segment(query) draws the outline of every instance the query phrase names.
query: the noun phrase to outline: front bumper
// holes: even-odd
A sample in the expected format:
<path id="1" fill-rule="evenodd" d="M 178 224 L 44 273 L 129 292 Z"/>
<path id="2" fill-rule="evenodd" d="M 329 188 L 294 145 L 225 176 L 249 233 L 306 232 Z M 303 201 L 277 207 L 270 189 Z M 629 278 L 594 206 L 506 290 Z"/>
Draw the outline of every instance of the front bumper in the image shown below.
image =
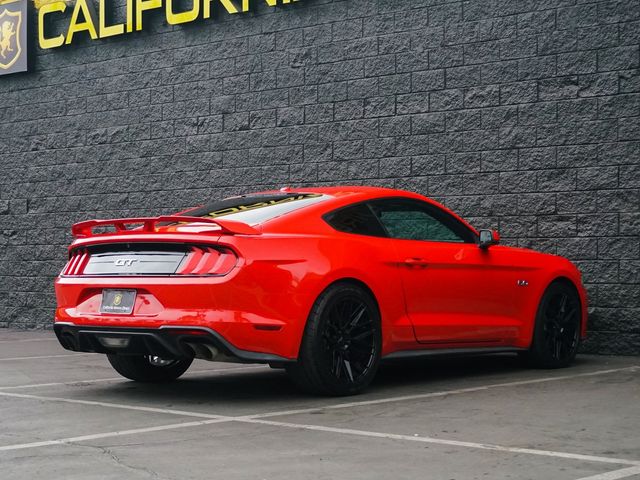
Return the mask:
<path id="1" fill-rule="evenodd" d="M 223 357 L 242 363 L 287 363 L 293 360 L 273 354 L 243 350 L 236 347 L 218 333 L 206 327 L 194 326 L 162 326 L 158 328 L 104 327 L 84 326 L 63 322 L 56 322 L 53 328 L 60 343 L 64 348 L 72 351 L 111 354 L 138 355 L 152 355 L 167 359 L 171 358 L 192 357 L 218 351 Z M 210 359 L 215 360 L 213 353 Z"/>

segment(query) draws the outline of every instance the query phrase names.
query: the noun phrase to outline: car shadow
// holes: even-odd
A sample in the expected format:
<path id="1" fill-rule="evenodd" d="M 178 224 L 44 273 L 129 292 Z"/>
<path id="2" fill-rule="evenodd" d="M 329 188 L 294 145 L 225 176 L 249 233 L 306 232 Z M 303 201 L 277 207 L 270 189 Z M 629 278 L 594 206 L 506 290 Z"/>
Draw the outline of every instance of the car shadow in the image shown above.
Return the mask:
<path id="1" fill-rule="evenodd" d="M 269 369 L 218 371 L 209 375 L 202 370 L 192 377 L 188 375 L 173 383 L 161 384 L 143 384 L 124 380 L 117 383 L 91 385 L 91 397 L 98 393 L 103 401 L 117 401 L 125 403 L 150 401 L 178 409 L 222 407 L 222 410 L 208 413 L 233 414 L 246 414 L 294 407 L 299 408 L 314 407 L 354 401 L 459 389 L 490 384 L 525 380 L 551 376 L 550 371 L 531 370 L 524 367 L 515 355 L 502 354 L 471 357 L 429 357 L 422 359 L 396 361 L 383 363 L 372 385 L 362 395 L 348 399 L 323 397 L 303 392 L 294 385 L 283 370 Z M 586 366 L 596 363 L 595 359 L 580 357 L 576 361 L 575 366 Z M 564 375 L 558 371 L 552 375 Z"/>

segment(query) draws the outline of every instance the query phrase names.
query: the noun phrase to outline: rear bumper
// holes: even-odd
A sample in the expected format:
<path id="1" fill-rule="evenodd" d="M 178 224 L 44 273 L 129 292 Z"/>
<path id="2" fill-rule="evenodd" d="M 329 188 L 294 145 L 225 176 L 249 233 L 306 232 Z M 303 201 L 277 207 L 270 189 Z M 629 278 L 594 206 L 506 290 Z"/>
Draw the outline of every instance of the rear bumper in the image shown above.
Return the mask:
<path id="1" fill-rule="evenodd" d="M 81 328 L 100 328 L 109 330 L 156 331 L 167 328 L 195 328 L 211 332 L 212 337 L 218 336 L 239 351 L 255 352 L 293 360 L 297 359 L 299 346 L 306 319 L 310 297 L 292 291 L 278 282 L 275 274 L 269 273 L 269 282 L 262 283 L 255 280 L 262 277 L 236 271 L 225 277 L 200 278 L 158 277 L 59 277 L 55 284 L 58 305 L 55 314 L 55 324 L 72 325 Z M 136 289 L 135 305 L 132 314 L 100 314 L 103 289 Z"/>
<path id="2" fill-rule="evenodd" d="M 193 357 L 197 352 L 199 346 L 205 347 L 203 351 L 217 351 L 226 357 L 242 363 L 279 363 L 292 362 L 293 360 L 273 354 L 250 351 L 237 348 L 218 333 L 206 327 L 194 326 L 163 326 L 155 328 L 100 327 L 75 325 L 71 323 L 61 322 L 55 322 L 54 331 L 61 345 L 66 349 L 74 351 L 110 354 L 141 355 L 152 355 L 166 358 Z"/>

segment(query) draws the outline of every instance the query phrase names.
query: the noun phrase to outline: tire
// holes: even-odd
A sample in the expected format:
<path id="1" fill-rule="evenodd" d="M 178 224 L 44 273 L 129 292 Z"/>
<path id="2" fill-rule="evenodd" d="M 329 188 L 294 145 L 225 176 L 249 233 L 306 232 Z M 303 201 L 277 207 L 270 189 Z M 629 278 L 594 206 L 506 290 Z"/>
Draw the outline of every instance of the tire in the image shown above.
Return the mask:
<path id="1" fill-rule="evenodd" d="M 308 318 L 297 362 L 286 366 L 287 372 L 296 384 L 307 391 L 324 395 L 339 396 L 353 395 L 362 392 L 371 382 L 375 376 L 380 361 L 382 337 L 379 311 L 376 302 L 368 292 L 359 286 L 348 283 L 338 283 L 327 288 L 316 301 Z"/>
<path id="2" fill-rule="evenodd" d="M 572 285 L 565 282 L 558 281 L 551 284 L 545 292 L 538 307 L 532 341 L 530 349 L 521 355 L 526 364 L 532 367 L 550 369 L 567 367 L 572 364 L 576 356 L 579 344 L 582 312 L 580 298 Z"/>
<path id="3" fill-rule="evenodd" d="M 108 354 L 107 356 L 110 363 L 117 372 L 124 377 L 135 381 L 147 383 L 156 383 L 169 382 L 177 379 L 188 369 L 194 359 L 190 358 L 183 358 L 171 360 L 162 360 L 157 357 L 145 356 L 132 356 L 126 355 Z"/>

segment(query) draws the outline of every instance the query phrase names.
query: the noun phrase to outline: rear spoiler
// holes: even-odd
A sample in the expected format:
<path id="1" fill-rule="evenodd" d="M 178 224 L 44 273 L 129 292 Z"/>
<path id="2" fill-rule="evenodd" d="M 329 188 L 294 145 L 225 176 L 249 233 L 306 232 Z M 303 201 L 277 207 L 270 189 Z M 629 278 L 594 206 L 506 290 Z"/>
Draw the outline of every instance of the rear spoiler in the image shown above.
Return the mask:
<path id="1" fill-rule="evenodd" d="M 117 234 L 123 234 L 156 233 L 156 226 L 160 223 L 201 223 L 215 225 L 220 228 L 220 233 L 227 234 L 260 235 L 260 232 L 250 225 L 241 222 L 229 220 L 223 220 L 201 217 L 195 217 L 176 215 L 168 215 L 170 216 L 146 217 L 116 219 L 96 220 L 90 220 L 77 223 L 72 226 L 72 234 L 77 238 L 84 238 L 102 234 L 93 234 L 93 228 L 98 227 L 111 226 L 115 228 Z M 128 229 L 126 225 L 143 225 L 134 229 Z M 102 233 L 105 234 L 112 234 L 113 232 Z"/>

